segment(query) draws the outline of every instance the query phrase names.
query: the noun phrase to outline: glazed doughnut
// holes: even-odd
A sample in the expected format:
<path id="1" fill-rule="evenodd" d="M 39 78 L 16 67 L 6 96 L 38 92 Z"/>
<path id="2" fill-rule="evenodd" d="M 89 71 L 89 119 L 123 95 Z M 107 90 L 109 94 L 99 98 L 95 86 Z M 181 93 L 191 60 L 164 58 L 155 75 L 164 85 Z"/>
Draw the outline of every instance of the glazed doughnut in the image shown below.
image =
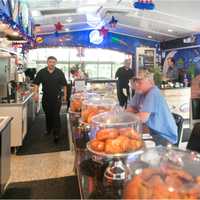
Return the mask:
<path id="1" fill-rule="evenodd" d="M 96 137 L 99 141 L 100 140 L 114 139 L 119 135 L 117 129 L 111 128 L 105 128 L 107 129 L 102 129 L 96 133 Z"/>
<path id="2" fill-rule="evenodd" d="M 120 146 L 123 151 L 123 152 L 127 152 L 129 150 L 129 146 L 130 140 L 127 136 L 121 135 L 117 137 L 117 139 L 120 143 Z"/>
<path id="3" fill-rule="evenodd" d="M 94 139 L 90 141 L 90 145 L 91 147 L 94 151 L 103 152 L 104 150 L 105 143 L 101 141 Z"/>
<path id="4" fill-rule="evenodd" d="M 106 139 L 105 146 L 105 153 L 111 154 L 118 153 L 123 153 L 123 150 L 120 143 L 121 143 L 121 141 L 117 139 L 108 139 L 107 141 Z"/>
<path id="5" fill-rule="evenodd" d="M 136 140 L 140 139 L 140 136 L 138 132 L 137 132 L 132 128 L 122 128 L 119 130 L 120 134 L 120 135 L 124 135 L 130 138 L 131 139 L 135 139 Z"/>
<path id="6" fill-rule="evenodd" d="M 140 140 L 136 140 L 130 139 L 129 142 L 130 140 L 129 145 L 129 151 L 133 151 L 139 149 L 141 146 L 142 148 L 142 141 Z"/>

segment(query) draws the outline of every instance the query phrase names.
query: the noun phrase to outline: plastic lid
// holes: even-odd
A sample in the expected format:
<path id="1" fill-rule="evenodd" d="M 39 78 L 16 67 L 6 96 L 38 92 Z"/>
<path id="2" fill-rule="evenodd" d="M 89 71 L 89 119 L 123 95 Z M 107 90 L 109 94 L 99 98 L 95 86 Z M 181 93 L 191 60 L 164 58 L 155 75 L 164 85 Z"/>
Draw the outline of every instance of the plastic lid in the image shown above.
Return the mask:
<path id="1" fill-rule="evenodd" d="M 117 104 L 116 101 L 111 98 L 104 98 L 100 97 L 96 96 L 98 97 L 94 97 L 84 101 L 83 103 L 84 105 L 97 106 L 112 107 L 113 107 Z"/>
<path id="2" fill-rule="evenodd" d="M 137 123 L 139 123 L 139 119 L 135 114 L 118 110 L 115 110 L 110 112 L 106 112 L 96 115 L 97 116 L 93 117 L 92 122 L 93 125 L 102 126 L 126 126 L 131 125 Z"/>
<path id="3" fill-rule="evenodd" d="M 136 199 L 141 199 L 143 194 L 139 192 L 141 188 L 145 191 L 145 199 L 185 199 L 200 199 L 200 155 L 196 153 L 188 151 L 184 151 L 174 147 L 156 147 L 147 149 L 142 152 L 138 158 L 130 155 L 127 161 L 133 176 L 131 180 L 127 184 L 124 189 L 124 199 L 130 199 L 134 197 Z M 134 190 L 132 189 L 134 184 Z"/>

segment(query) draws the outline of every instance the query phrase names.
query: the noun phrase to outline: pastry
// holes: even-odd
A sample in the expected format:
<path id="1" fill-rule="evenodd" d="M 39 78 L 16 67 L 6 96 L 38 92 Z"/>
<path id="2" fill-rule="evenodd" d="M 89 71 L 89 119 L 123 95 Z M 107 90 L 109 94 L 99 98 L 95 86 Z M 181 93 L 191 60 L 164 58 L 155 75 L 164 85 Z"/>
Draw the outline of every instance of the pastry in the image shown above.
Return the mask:
<path id="1" fill-rule="evenodd" d="M 101 141 L 94 139 L 90 141 L 90 145 L 91 147 L 94 151 L 103 152 L 104 150 L 105 143 Z"/>
<path id="2" fill-rule="evenodd" d="M 102 129 L 96 133 L 96 138 L 99 140 L 114 139 L 119 135 L 117 129 L 111 128 L 105 128 L 107 129 Z"/>
<path id="3" fill-rule="evenodd" d="M 137 132 L 132 128 L 121 128 L 120 130 L 119 128 L 120 135 L 124 135 L 132 139 L 139 140 L 140 138 L 140 136 L 138 132 Z"/>

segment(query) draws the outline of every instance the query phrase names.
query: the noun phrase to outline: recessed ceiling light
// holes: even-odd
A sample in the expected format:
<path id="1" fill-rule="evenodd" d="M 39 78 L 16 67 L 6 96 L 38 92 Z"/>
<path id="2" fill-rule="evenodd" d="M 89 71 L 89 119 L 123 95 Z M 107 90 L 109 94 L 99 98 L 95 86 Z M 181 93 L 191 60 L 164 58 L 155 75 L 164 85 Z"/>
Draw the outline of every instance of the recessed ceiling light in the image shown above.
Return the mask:
<path id="1" fill-rule="evenodd" d="M 150 35 L 147 37 L 150 39 L 152 39 L 152 36 Z"/>
<path id="2" fill-rule="evenodd" d="M 70 17 L 69 17 L 65 20 L 67 23 L 71 23 L 72 22 L 72 18 Z"/>
<path id="3" fill-rule="evenodd" d="M 33 10 L 31 11 L 32 17 L 37 17 L 41 16 L 41 12 L 38 10 Z"/>
<path id="4" fill-rule="evenodd" d="M 173 30 L 172 29 L 168 29 L 168 32 L 173 32 Z"/>

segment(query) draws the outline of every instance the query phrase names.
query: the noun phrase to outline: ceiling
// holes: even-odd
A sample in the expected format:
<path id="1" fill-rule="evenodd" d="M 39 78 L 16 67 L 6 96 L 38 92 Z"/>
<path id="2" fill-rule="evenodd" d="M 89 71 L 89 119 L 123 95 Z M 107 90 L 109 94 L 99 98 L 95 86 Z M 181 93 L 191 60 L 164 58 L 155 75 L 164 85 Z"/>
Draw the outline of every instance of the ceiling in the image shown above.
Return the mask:
<path id="1" fill-rule="evenodd" d="M 200 6 L 200 0 L 154 0 L 155 6 L 156 7 L 154 11 L 139 10 L 133 7 L 134 0 L 26 0 L 29 4 L 35 24 L 41 24 L 36 30 L 37 33 L 44 34 L 55 32 L 55 23 L 60 22 L 65 25 L 64 26 L 63 32 L 86 30 L 102 27 L 103 22 L 109 29 L 109 31 L 118 33 L 128 35 L 160 41 L 165 41 L 187 36 L 200 32 L 200 14 L 199 10 Z M 118 21 L 116 28 L 109 27 L 108 23 L 113 15 Z"/>

